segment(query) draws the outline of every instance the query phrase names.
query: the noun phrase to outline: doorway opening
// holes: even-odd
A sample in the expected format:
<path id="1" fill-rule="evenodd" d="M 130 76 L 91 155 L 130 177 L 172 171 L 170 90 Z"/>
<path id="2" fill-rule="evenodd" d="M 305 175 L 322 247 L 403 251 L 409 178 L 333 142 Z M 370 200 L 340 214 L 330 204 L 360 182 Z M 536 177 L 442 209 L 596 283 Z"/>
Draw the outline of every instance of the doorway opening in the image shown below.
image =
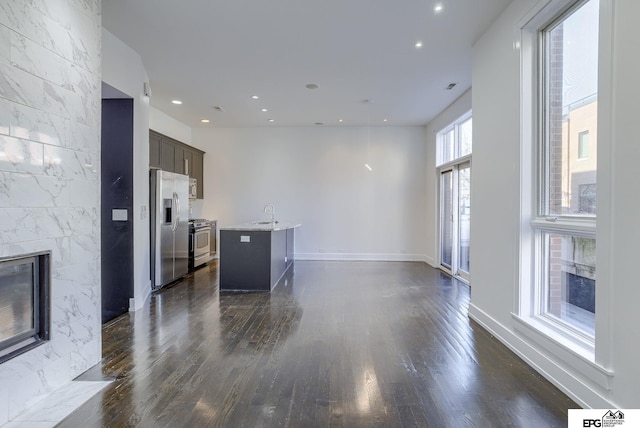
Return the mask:
<path id="1" fill-rule="evenodd" d="M 469 255 L 470 249 L 470 233 L 471 211 L 470 201 L 471 167 L 470 162 L 465 162 L 440 171 L 440 265 L 447 272 L 468 282 L 469 281 L 470 261 Z"/>
<path id="2" fill-rule="evenodd" d="M 134 103 L 132 98 L 103 82 L 102 87 L 101 173 L 101 279 L 102 283 L 101 298 L 103 324 L 120 315 L 129 311 L 130 299 L 134 297 L 133 272 L 134 243 L 133 216 L 133 133 Z"/>

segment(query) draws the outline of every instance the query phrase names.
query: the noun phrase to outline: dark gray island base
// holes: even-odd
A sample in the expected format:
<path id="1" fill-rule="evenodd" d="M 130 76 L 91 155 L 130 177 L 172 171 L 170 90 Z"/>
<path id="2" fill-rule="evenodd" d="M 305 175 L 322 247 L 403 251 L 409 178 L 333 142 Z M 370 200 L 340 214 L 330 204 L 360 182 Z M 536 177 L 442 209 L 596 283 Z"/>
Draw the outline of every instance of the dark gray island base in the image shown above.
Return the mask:
<path id="1" fill-rule="evenodd" d="M 272 290 L 287 270 L 293 264 L 294 254 L 294 231 L 298 224 L 248 223 L 249 224 L 220 229 L 219 270 L 220 274 L 219 287 L 220 291 L 263 292 Z"/>

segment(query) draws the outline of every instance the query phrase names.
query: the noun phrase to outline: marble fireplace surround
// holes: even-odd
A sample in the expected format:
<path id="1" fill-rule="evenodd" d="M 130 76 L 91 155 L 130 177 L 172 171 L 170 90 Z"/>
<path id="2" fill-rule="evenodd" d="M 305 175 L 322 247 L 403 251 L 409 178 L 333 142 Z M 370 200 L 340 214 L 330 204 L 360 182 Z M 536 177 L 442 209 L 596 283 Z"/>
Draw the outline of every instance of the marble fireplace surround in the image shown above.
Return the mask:
<path id="1" fill-rule="evenodd" d="M 100 146 L 101 60 L 101 0 L 61 0 L 43 1 L 3 0 L 0 4 L 0 257 L 47 251 L 51 252 L 50 340 L 38 347 L 0 364 L 0 425 L 17 418 L 36 403 L 46 403 L 63 388 L 77 389 L 80 383 L 71 381 L 101 360 L 100 282 Z"/>

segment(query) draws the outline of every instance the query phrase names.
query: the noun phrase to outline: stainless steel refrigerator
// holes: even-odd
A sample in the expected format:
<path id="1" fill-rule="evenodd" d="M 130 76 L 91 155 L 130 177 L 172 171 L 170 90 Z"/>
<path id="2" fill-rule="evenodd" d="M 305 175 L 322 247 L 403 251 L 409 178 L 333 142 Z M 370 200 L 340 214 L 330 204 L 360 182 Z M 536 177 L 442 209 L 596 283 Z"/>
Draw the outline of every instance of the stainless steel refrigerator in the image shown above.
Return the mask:
<path id="1" fill-rule="evenodd" d="M 188 272 L 188 247 L 189 231 L 188 226 L 189 198 L 189 176 L 153 169 L 150 171 L 151 243 L 151 276 L 152 288 L 155 290 L 180 278 Z"/>

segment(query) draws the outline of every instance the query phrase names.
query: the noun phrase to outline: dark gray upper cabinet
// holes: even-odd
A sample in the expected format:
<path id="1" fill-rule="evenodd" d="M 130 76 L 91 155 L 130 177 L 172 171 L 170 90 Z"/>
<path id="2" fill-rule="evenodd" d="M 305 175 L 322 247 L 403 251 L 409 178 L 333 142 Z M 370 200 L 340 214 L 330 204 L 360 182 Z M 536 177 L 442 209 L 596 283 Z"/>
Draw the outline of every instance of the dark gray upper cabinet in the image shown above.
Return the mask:
<path id="1" fill-rule="evenodd" d="M 175 146 L 172 142 L 163 139 L 161 143 L 161 169 L 166 171 L 175 172 Z"/>
<path id="2" fill-rule="evenodd" d="M 150 168 L 159 168 L 168 171 L 187 175 L 197 180 L 197 199 L 203 199 L 203 156 L 205 152 L 159 133 L 150 130 L 149 141 Z"/>
<path id="3" fill-rule="evenodd" d="M 149 161 L 150 167 L 155 168 L 161 168 L 161 150 L 162 140 L 160 136 L 154 133 L 150 133 L 149 142 L 150 147 L 149 154 Z"/>
<path id="4" fill-rule="evenodd" d="M 184 166 L 184 154 L 185 150 L 181 147 L 176 145 L 174 149 L 175 158 L 174 163 L 174 172 L 181 174 L 186 174 Z"/>
<path id="5" fill-rule="evenodd" d="M 184 157 L 183 162 L 184 174 L 191 176 L 189 177 L 194 177 L 193 172 L 193 152 L 190 150 L 184 150 Z"/>
<path id="6" fill-rule="evenodd" d="M 197 191 L 197 199 L 203 199 L 203 156 L 204 152 L 198 151 L 192 152 L 193 160 L 190 167 L 190 177 L 196 178 L 198 182 Z"/>

